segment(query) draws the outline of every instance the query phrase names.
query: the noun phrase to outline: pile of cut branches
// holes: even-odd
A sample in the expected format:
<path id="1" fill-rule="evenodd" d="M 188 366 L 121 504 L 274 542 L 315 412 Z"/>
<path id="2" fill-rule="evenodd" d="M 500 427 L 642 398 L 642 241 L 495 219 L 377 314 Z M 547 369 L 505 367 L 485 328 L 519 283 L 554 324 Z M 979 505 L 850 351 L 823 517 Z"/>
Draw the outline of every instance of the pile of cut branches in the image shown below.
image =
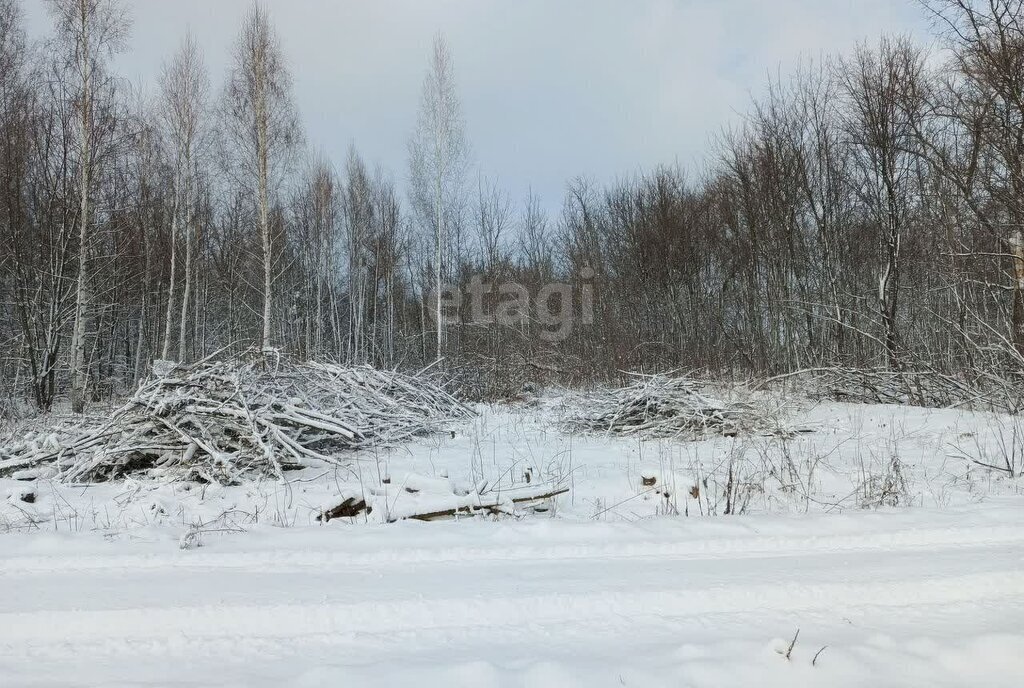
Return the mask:
<path id="1" fill-rule="evenodd" d="M 0 476 L 43 467 L 67 482 L 99 482 L 141 473 L 166 479 L 235 484 L 244 476 L 261 475 L 284 477 L 284 471 L 314 462 L 343 462 L 342 451 L 391 446 L 415 436 L 439 430 L 451 421 L 472 415 L 472 411 L 426 376 L 324 363 L 294 363 L 257 355 L 244 360 L 205 361 L 191 366 L 177 365 L 146 382 L 111 416 L 23 438 L 0 451 Z"/>
<path id="2" fill-rule="evenodd" d="M 637 381 L 630 385 L 589 395 L 576 405 L 583 406 L 583 411 L 574 411 L 564 423 L 567 431 L 600 432 L 624 435 L 635 434 L 650 437 L 698 437 L 710 434 L 731 436 L 764 428 L 766 422 L 765 415 L 752 406 L 744 404 L 728 404 L 703 394 L 699 383 L 689 378 L 660 375 L 636 375 Z"/>
<path id="3" fill-rule="evenodd" d="M 1018 412 L 1024 404 L 1019 379 L 1003 378 L 988 371 L 966 371 L 958 375 L 945 374 L 934 370 L 906 370 L 867 368 L 824 367 L 801 370 L 769 378 L 761 386 L 785 380 L 805 379 L 804 390 L 813 396 L 839 401 L 865 403 L 910 405 L 935 408 L 964 407 Z"/>

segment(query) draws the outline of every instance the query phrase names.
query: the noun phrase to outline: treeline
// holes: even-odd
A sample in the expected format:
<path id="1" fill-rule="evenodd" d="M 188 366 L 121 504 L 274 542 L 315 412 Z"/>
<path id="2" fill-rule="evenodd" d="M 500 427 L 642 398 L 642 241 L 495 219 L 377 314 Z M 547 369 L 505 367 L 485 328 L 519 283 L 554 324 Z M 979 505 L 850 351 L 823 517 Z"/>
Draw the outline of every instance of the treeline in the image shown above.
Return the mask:
<path id="1" fill-rule="evenodd" d="M 18 0 L 0 2 L 0 398 L 48 409 L 66 394 L 74 409 L 135 386 L 156 359 L 194 361 L 217 352 L 239 353 L 254 347 L 312 358 L 370 362 L 385 367 L 419 367 L 436 362 L 474 378 L 484 392 L 505 394 L 531 378 L 576 382 L 613 377 L 621 370 L 698 369 L 715 373 L 761 374 L 832 365 L 1019 373 L 1024 359 L 1024 11 L 1020 0 L 926 0 L 920 3 L 941 41 L 933 50 L 896 36 L 799 69 L 754 103 L 741 124 L 723 133 L 702 170 L 660 169 L 601 188 L 579 178 L 568 183 L 562 211 L 550 217 L 537 197 L 516 201 L 472 166 L 450 55 L 440 36 L 430 57 L 407 171 L 371 170 L 353 148 L 332 163 L 304 139 L 285 57 L 267 12 L 256 4 L 243 20 L 221 88 L 213 88 L 198 47 L 186 36 L 154 84 L 135 90 L 110 69 L 129 34 L 125 8 L 114 0 L 48 0 L 54 34 L 38 41 L 25 35 Z M 473 296 L 454 309 L 438 298 L 447 285 L 473 285 L 492 285 L 481 299 L 491 313 L 512 295 L 532 304 L 514 319 L 473 317 Z"/>

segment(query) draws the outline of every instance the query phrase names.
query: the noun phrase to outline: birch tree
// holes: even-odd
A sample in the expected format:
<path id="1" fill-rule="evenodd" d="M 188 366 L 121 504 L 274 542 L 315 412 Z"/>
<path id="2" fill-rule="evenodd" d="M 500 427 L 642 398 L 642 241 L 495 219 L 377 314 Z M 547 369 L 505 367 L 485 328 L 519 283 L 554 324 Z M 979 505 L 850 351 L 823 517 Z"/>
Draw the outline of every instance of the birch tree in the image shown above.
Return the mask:
<path id="1" fill-rule="evenodd" d="M 373 319 L 372 341 L 377 342 L 379 330 L 382 335 L 379 348 L 381 362 L 388 367 L 394 366 L 397 329 L 396 325 L 398 302 L 401 298 L 400 287 L 400 257 L 405 250 L 404 243 L 405 224 L 398 196 L 391 180 L 378 169 L 373 184 L 375 212 L 374 262 Z M 378 298 L 378 283 L 382 292 Z"/>
<path id="2" fill-rule="evenodd" d="M 87 379 L 86 358 L 86 330 L 89 300 L 88 261 L 93 208 L 91 202 L 95 181 L 94 167 L 98 156 L 94 146 L 96 95 L 101 90 L 96 83 L 106 78 L 107 59 L 123 47 L 129 28 L 126 10 L 115 0 L 48 0 L 56 29 L 56 40 L 75 79 L 74 101 L 77 112 L 78 136 L 79 249 L 73 332 L 71 346 L 71 389 L 70 398 L 73 412 L 80 413 L 84 410 Z"/>
<path id="3" fill-rule="evenodd" d="M 347 231 L 348 276 L 349 288 L 349 322 L 350 330 L 348 358 L 354 361 L 365 361 L 365 327 L 369 281 L 367 273 L 368 250 L 374 217 L 375 208 L 369 176 L 362 160 L 354 148 L 350 148 L 346 169 L 346 183 L 344 201 L 344 209 Z"/>
<path id="4" fill-rule="evenodd" d="M 266 350 L 272 348 L 272 325 L 274 294 L 274 262 L 276 239 L 270 210 L 286 173 L 290 167 L 301 135 L 291 93 L 291 79 L 278 37 L 271 24 L 266 9 L 255 3 L 247 14 L 233 52 L 233 62 L 228 78 L 225 96 L 225 131 L 227 142 L 233 149 L 233 163 L 241 176 L 240 182 L 250 188 L 253 195 L 255 215 L 255 229 L 259 236 L 262 262 L 263 302 L 261 347 Z"/>
<path id="5" fill-rule="evenodd" d="M 435 37 L 429 68 L 423 82 L 417 126 L 409 144 L 411 196 L 421 227 L 431 229 L 433 237 L 434 314 L 436 326 L 436 358 L 442 358 L 444 343 L 444 325 L 442 309 L 442 285 L 449 237 L 455 228 L 455 217 L 463 200 L 465 178 L 469 157 L 469 146 L 465 137 L 460 103 L 455 82 L 453 61 L 444 36 L 439 34 Z"/>
<path id="6" fill-rule="evenodd" d="M 192 282 L 193 256 L 195 250 L 197 223 L 195 199 L 200 158 L 206 139 L 206 113 L 209 87 L 207 75 L 200 49 L 191 34 L 187 34 L 174 58 L 164 66 L 160 76 L 162 122 L 169 147 L 173 171 L 172 230 L 170 273 L 162 357 L 168 358 L 174 324 L 175 306 L 175 283 L 177 263 L 177 245 L 183 242 L 185 251 L 182 292 L 178 325 L 178 358 L 183 361 L 186 357 L 186 338 Z"/>
<path id="7" fill-rule="evenodd" d="M 37 246 L 24 199 L 29 188 L 35 150 L 32 142 L 37 133 L 34 121 L 38 100 L 33 88 L 22 15 L 18 0 L 0 0 L 0 314 L 10 322 L 12 336 L 16 330 L 13 326 L 17 321 L 22 339 L 23 357 L 28 363 L 35 403 L 39 409 L 48 409 L 53 399 L 53 385 L 59 324 L 48 322 L 44 315 L 45 309 L 37 307 L 46 292 L 41 286 L 47 274 L 55 274 L 58 270 L 34 269 L 43 262 L 35 257 L 42 252 L 32 249 Z M 0 367 L 0 372 L 7 372 L 6 367 Z"/>
<path id="8" fill-rule="evenodd" d="M 152 104 L 141 100 L 137 107 L 137 130 L 134 140 L 134 150 L 132 156 L 132 172 L 136 189 L 135 208 L 135 217 L 137 224 L 137 235 L 142 254 L 141 284 L 140 288 L 138 326 L 133 374 L 133 382 L 137 383 L 144 375 L 145 354 L 150 354 L 153 344 L 149 338 L 150 287 L 152 280 L 154 262 L 152 232 L 157 223 L 155 217 L 160 198 L 160 172 L 161 154 L 155 118 L 151 116 Z"/>
<path id="9" fill-rule="evenodd" d="M 326 159 L 317 157 L 311 161 L 295 197 L 293 215 L 299 241 L 297 249 L 305 276 L 305 311 L 302 316 L 304 324 L 304 355 L 314 357 L 327 353 L 326 338 L 328 333 L 338 336 L 333 305 L 337 254 L 340 209 L 338 183 L 335 173 Z M 334 341 L 335 351 L 341 346 Z"/>

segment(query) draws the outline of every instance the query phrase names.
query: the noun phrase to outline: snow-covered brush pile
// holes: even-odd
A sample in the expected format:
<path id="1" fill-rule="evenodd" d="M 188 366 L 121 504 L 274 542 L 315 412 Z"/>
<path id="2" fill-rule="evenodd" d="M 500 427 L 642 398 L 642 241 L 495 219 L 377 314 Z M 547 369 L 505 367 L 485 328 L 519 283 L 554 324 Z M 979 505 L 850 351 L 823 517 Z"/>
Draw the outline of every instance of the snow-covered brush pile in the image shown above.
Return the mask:
<path id="1" fill-rule="evenodd" d="M 911 405 L 934 408 L 970 408 L 1018 413 L 1024 406 L 1024 396 L 1019 378 L 1003 377 L 987 370 L 965 371 L 958 375 L 945 374 L 932 370 L 901 370 L 830 367 L 801 370 L 771 378 L 762 383 L 763 386 L 784 381 L 797 381 L 802 391 L 818 398 L 855 403 Z"/>
<path id="2" fill-rule="evenodd" d="M 639 376 L 636 382 L 625 387 L 589 394 L 583 399 L 572 402 L 573 409 L 564 424 L 565 430 L 583 432 L 602 432 L 622 435 L 637 434 L 648 437 L 698 437 L 710 434 L 731 435 L 764 429 L 768 424 L 765 414 L 750 404 L 729 404 L 702 393 L 700 384 L 689 378 L 660 375 Z"/>
<path id="3" fill-rule="evenodd" d="M 141 473 L 173 480 L 193 480 L 234 485 L 247 475 L 284 476 L 284 471 L 314 462 L 343 462 L 342 451 L 394 445 L 415 436 L 439 430 L 451 421 L 472 416 L 472 411 L 428 377 L 374 369 L 368 366 L 348 367 L 334 364 L 277 362 L 261 356 L 245 361 L 209 361 L 189 366 L 176 366 L 142 385 L 128 401 L 108 418 L 88 420 L 75 426 L 28 436 L 0 450 L 0 475 L 29 476 L 49 473 L 67 482 L 98 482 Z"/>

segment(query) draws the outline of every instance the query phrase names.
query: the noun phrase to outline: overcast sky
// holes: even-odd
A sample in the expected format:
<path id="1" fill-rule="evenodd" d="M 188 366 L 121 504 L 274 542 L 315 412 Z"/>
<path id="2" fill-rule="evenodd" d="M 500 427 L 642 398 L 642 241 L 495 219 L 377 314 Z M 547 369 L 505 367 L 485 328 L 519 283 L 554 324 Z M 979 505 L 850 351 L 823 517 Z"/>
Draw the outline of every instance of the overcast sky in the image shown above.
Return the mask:
<path id="1" fill-rule="evenodd" d="M 279 32 L 292 69 L 296 96 L 310 144 L 340 163 L 352 142 L 371 165 L 381 163 L 402 184 L 407 177 L 406 144 L 415 121 L 420 88 L 433 35 L 442 30 L 451 45 L 474 162 L 487 176 L 494 177 L 519 200 L 531 185 L 549 209 L 559 207 L 567 179 L 583 175 L 601 183 L 665 162 L 690 166 L 701 160 L 715 135 L 763 88 L 769 74 L 784 73 L 799 59 L 852 48 L 859 40 L 875 41 L 884 32 L 910 33 L 926 41 L 924 20 L 912 0 L 269 0 L 265 3 Z M 219 88 L 240 21 L 251 0 L 124 0 L 135 22 L 129 51 L 117 60 L 122 75 L 153 86 L 162 61 L 172 54 L 188 27 L 204 49 L 214 85 Z M 25 0 L 30 31 L 35 35 L 50 31 L 44 0 Z"/>

